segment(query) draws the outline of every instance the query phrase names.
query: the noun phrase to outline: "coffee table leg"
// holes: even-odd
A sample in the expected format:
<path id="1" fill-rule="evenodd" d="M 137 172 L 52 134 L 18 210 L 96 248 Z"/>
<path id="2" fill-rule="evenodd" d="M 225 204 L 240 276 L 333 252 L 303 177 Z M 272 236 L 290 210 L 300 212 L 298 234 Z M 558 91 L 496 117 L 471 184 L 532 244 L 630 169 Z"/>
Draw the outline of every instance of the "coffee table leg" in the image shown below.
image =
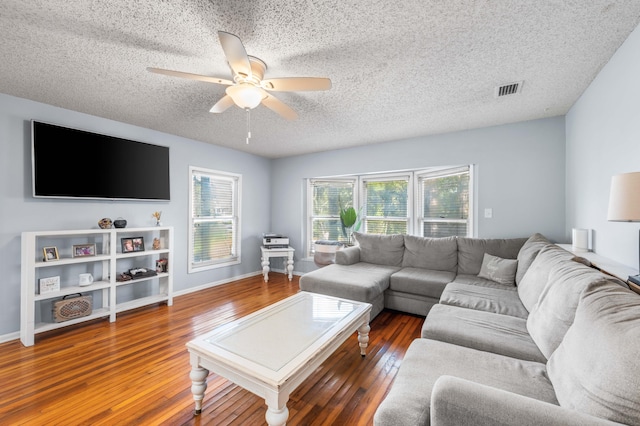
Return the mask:
<path id="1" fill-rule="evenodd" d="M 366 354 L 366 348 L 368 347 L 370 327 L 368 323 L 364 323 L 359 329 L 358 327 L 358 338 L 361 354 L 363 358 Z"/>
<path id="2" fill-rule="evenodd" d="M 199 415 L 202 410 L 202 403 L 204 396 L 205 391 L 207 387 L 206 379 L 209 373 L 208 370 L 198 366 L 193 366 L 190 375 L 190 379 L 192 380 L 192 384 L 191 389 L 195 403 L 195 407 L 194 414 Z"/>
<path id="3" fill-rule="evenodd" d="M 286 404 L 281 408 L 276 409 L 269 406 L 268 407 L 265 417 L 267 422 L 269 426 L 283 426 L 285 425 L 289 415 L 289 411 Z"/>

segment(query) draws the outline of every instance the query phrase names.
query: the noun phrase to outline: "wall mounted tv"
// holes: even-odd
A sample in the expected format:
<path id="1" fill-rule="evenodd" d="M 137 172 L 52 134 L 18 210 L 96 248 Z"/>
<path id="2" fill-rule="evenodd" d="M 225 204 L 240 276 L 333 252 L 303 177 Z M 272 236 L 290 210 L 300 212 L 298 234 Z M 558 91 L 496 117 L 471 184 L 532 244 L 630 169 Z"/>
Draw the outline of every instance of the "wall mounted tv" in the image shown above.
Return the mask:
<path id="1" fill-rule="evenodd" d="M 169 148 L 55 125 L 31 120 L 32 142 L 32 170 L 33 196 L 55 198 L 166 201 L 170 200 Z"/>

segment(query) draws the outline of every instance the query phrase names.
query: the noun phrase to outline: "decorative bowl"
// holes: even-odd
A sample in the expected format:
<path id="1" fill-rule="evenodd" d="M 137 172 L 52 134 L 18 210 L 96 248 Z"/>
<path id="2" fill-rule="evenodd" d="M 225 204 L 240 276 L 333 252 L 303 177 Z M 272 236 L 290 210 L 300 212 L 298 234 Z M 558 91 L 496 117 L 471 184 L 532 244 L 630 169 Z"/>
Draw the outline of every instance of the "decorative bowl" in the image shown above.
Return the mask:
<path id="1" fill-rule="evenodd" d="M 119 218 L 113 221 L 114 228 L 125 228 L 127 224 L 127 222 L 126 220 L 122 218 Z"/>

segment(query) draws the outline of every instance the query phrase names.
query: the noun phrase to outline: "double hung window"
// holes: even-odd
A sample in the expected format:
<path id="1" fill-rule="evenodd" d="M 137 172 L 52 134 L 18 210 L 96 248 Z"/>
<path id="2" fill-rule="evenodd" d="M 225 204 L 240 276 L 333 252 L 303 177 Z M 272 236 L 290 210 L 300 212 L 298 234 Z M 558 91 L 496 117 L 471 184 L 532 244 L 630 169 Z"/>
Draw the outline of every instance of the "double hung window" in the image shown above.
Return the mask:
<path id="1" fill-rule="evenodd" d="M 241 176 L 239 175 L 192 167 L 190 171 L 191 182 L 190 195 L 189 268 L 189 272 L 225 266 L 240 263 L 240 206 Z"/>
<path id="2" fill-rule="evenodd" d="M 420 210 L 417 215 L 418 227 L 418 235 L 429 237 L 468 236 L 470 232 L 469 214 L 470 210 L 470 177 L 469 166 L 459 168 L 423 173 L 418 175 L 418 203 Z"/>
<path id="3" fill-rule="evenodd" d="M 341 208 L 352 207 L 356 205 L 356 188 L 357 179 L 353 178 L 336 178 L 332 179 L 313 179 L 309 180 L 308 190 L 310 194 L 308 198 L 308 225 L 310 238 L 308 239 L 309 243 L 308 249 L 313 251 L 313 242 L 321 240 L 347 241 L 347 236 L 343 234 L 339 213 Z"/>
<path id="4" fill-rule="evenodd" d="M 362 195 L 363 232 L 379 234 L 409 234 L 411 229 L 410 214 L 411 174 L 404 175 L 380 175 L 371 177 L 367 176 L 361 178 Z"/>

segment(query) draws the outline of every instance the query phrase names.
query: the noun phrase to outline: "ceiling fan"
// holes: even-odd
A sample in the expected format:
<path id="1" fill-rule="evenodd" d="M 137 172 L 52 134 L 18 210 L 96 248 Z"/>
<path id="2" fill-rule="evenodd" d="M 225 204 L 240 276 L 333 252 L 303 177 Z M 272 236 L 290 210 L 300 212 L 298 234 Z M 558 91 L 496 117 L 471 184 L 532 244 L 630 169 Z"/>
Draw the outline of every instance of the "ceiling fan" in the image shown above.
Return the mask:
<path id="1" fill-rule="evenodd" d="M 266 63 L 256 57 L 248 55 L 240 38 L 228 32 L 218 31 L 219 39 L 232 73 L 232 80 L 184 72 L 148 67 L 148 71 L 155 73 L 230 86 L 226 88 L 226 94 L 211 108 L 210 113 L 221 113 L 235 103 L 238 107 L 248 110 L 255 108 L 261 104 L 272 110 L 288 120 L 295 120 L 299 115 L 292 109 L 269 92 L 310 91 L 316 91 L 327 90 L 331 88 L 331 82 L 329 78 L 309 77 L 296 77 L 263 79 L 267 67 Z"/>

